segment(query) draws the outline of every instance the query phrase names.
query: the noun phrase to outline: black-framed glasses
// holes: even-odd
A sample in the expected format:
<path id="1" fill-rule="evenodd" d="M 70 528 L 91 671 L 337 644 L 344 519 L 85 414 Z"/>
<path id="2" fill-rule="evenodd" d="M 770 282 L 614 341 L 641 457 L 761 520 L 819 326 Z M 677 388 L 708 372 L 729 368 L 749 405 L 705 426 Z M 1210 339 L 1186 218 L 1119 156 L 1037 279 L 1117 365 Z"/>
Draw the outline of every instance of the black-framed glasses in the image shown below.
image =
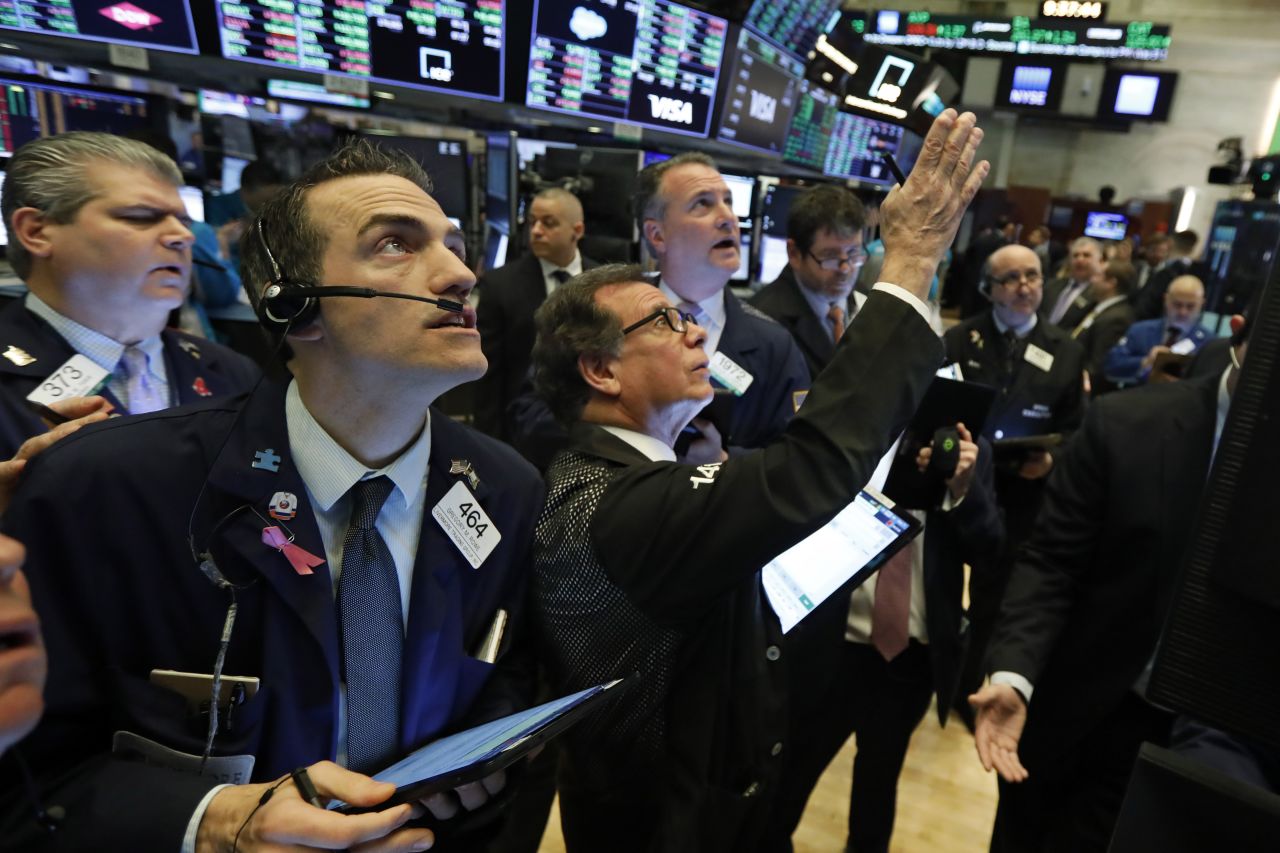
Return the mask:
<path id="1" fill-rule="evenodd" d="M 1033 286 L 1042 282 L 1043 276 L 1039 270 L 1015 270 L 1000 276 L 990 276 L 990 282 L 994 285 L 1005 287 L 1021 285 L 1024 281 L 1029 285 Z"/>
<path id="2" fill-rule="evenodd" d="M 862 266 L 868 258 L 868 254 L 863 251 L 857 251 L 844 256 L 821 258 L 813 254 L 812 250 L 805 250 L 807 254 L 824 270 L 833 272 L 838 271 L 846 264 L 851 268 L 856 268 Z"/>
<path id="3" fill-rule="evenodd" d="M 658 309 L 636 322 L 621 330 L 624 336 L 652 322 L 659 320 L 664 321 L 671 330 L 679 334 L 684 334 L 687 330 L 688 324 L 694 322 L 694 317 L 691 313 L 679 311 L 677 308 L 668 306 Z"/>

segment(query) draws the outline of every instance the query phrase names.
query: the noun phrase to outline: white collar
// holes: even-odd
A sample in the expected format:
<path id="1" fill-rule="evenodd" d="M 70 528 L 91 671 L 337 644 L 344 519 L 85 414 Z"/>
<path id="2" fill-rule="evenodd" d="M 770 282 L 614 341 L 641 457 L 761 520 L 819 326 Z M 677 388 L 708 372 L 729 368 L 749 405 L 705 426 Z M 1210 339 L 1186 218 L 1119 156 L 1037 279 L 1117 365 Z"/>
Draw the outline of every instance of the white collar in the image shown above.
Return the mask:
<path id="1" fill-rule="evenodd" d="M 1033 313 L 1025 323 L 1019 326 L 1011 327 L 1002 320 L 993 307 L 992 314 L 992 318 L 999 333 L 1002 335 L 1012 327 L 1016 336 L 1021 339 L 1026 337 L 1035 327 L 1038 321 L 1037 313 Z"/>
<path id="2" fill-rule="evenodd" d="M 676 457 L 674 450 L 661 441 L 649 435 L 633 430 L 621 427 L 609 425 L 600 425 L 602 428 L 626 443 L 652 461 L 665 461 L 676 462 Z"/>
<path id="3" fill-rule="evenodd" d="M 353 457 L 330 436 L 307 409 L 294 380 L 287 390 L 285 405 L 286 420 L 292 458 L 315 504 L 326 512 L 361 479 L 381 475 L 388 475 L 400 492 L 407 506 L 413 505 L 424 487 L 431 448 L 429 412 L 420 436 L 390 464 L 376 471 L 372 471 Z"/>
<path id="4" fill-rule="evenodd" d="M 44 320 L 74 349 L 108 371 L 116 371 L 127 344 L 119 342 L 60 313 L 32 292 L 28 291 L 24 303 L 28 311 Z M 133 344 L 148 356 L 150 366 L 163 359 L 163 340 L 158 333 Z M 156 369 L 152 367 L 151 372 L 156 373 Z"/>
<path id="5" fill-rule="evenodd" d="M 580 252 L 575 248 L 574 256 L 570 263 L 562 267 L 542 258 L 537 259 L 540 265 L 542 272 L 544 278 L 549 278 L 553 273 L 562 269 L 570 273 L 571 276 L 576 276 L 582 272 L 582 260 Z"/>
<path id="6" fill-rule="evenodd" d="M 727 313 L 725 305 L 724 288 L 709 297 L 696 303 L 708 322 L 716 328 L 724 328 Z M 675 307 L 686 300 L 670 287 L 663 278 L 658 281 L 659 288 Z"/>

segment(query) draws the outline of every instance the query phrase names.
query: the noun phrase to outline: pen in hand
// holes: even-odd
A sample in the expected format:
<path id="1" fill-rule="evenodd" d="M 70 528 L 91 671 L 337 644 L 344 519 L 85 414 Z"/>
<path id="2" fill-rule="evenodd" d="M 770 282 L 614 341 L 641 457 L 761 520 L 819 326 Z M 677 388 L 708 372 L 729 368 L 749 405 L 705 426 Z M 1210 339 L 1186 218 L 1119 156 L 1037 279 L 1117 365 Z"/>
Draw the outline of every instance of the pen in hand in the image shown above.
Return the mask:
<path id="1" fill-rule="evenodd" d="M 299 767 L 291 772 L 290 775 L 302 798 L 315 807 L 323 809 L 324 805 L 305 767 Z"/>
<path id="2" fill-rule="evenodd" d="M 898 165 L 894 157 L 890 152 L 886 151 L 880 154 L 885 161 L 896 181 L 900 185 L 905 185 L 907 179 Z"/>

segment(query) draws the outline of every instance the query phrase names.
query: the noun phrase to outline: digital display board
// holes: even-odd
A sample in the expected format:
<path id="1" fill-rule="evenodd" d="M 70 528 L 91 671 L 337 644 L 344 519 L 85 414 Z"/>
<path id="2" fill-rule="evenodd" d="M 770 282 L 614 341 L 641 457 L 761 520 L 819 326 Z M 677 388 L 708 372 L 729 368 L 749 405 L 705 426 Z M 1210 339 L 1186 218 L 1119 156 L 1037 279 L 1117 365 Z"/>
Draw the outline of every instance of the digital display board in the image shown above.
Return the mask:
<path id="1" fill-rule="evenodd" d="M 1022 16 L 999 18 L 936 14 L 926 11 L 880 10 L 868 13 L 859 28 L 867 43 L 920 49 L 925 47 L 950 50 L 1105 59 L 1123 59 L 1158 61 L 1166 59 L 1171 41 L 1171 26 L 1149 22 L 1107 22 L 1061 18 L 1033 18 Z"/>
<path id="2" fill-rule="evenodd" d="M 717 139 L 772 153 L 781 153 L 805 69 L 803 63 L 743 29 L 739 34 L 738 46 L 728 80 L 717 135 Z"/>
<path id="3" fill-rule="evenodd" d="M 727 20 L 666 0 L 535 0 L 526 106 L 610 121 L 620 121 L 692 136 L 707 137 L 728 34 Z"/>
<path id="4" fill-rule="evenodd" d="M 192 54 L 199 53 L 189 2 L 185 0 L 21 0 L 0 0 L 0 28 L 36 33 L 118 43 L 152 49 Z"/>
<path id="5" fill-rule="evenodd" d="M 817 170 L 824 169 L 829 142 L 839 113 L 839 99 L 836 94 L 806 80 L 802 82 L 799 96 L 787 134 L 782 154 L 785 160 Z"/>
<path id="6" fill-rule="evenodd" d="M 744 27 L 775 45 L 803 59 L 813 47 L 818 37 L 829 29 L 833 18 L 841 7 L 841 0 L 754 0 L 746 16 Z"/>
<path id="7" fill-rule="evenodd" d="M 349 76 L 383 83 L 494 100 L 503 99 L 505 0 L 391 0 L 382 3 L 365 0 L 217 0 L 217 15 L 222 56 L 230 59 Z"/>
<path id="8" fill-rule="evenodd" d="M 892 185 L 895 181 L 881 154 L 888 153 L 897 156 L 904 137 L 904 129 L 896 125 L 842 112 L 836 120 L 824 165 L 824 172 L 832 176 L 852 179 L 884 186 Z"/>
<path id="9" fill-rule="evenodd" d="M 1008 60 L 1003 61 L 995 98 L 995 106 L 1027 112 L 1054 113 L 1060 109 L 1066 72 L 1064 67 L 1042 60 Z"/>
<path id="10" fill-rule="evenodd" d="M 1085 235 L 1096 239 L 1113 240 L 1122 240 L 1127 234 L 1128 218 L 1124 214 L 1096 211 L 1090 211 L 1086 215 Z"/>
<path id="11" fill-rule="evenodd" d="M 1134 120 L 1167 121 L 1177 80 L 1177 72 L 1138 72 L 1112 68 L 1107 70 L 1100 91 L 1097 118 L 1106 121 L 1129 121 Z"/>
<path id="12" fill-rule="evenodd" d="M 93 91 L 67 87 L 0 79 L 4 96 L 0 103 L 0 156 L 10 156 L 21 145 L 40 137 L 78 130 L 123 134 L 149 127 L 150 123 L 147 100 L 137 96 Z"/>

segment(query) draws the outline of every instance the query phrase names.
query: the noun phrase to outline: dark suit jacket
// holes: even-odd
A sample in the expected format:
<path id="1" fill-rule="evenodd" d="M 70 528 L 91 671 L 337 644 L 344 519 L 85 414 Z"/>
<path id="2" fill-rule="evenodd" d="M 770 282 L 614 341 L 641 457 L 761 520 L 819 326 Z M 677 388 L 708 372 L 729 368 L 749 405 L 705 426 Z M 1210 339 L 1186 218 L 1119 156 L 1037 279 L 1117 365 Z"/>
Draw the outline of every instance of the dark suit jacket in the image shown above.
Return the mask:
<path id="1" fill-rule="evenodd" d="M 51 660 L 44 720 L 23 745 L 47 804 L 64 805 L 68 815 L 54 849 L 178 850 L 193 807 L 216 781 L 109 759 L 113 732 L 124 729 L 196 757 L 203 752 L 207 721 L 188 713 L 182 697 L 147 681 L 152 668 L 210 673 L 229 598 L 206 579 L 188 547 L 188 518 L 192 516 L 194 549 L 210 549 L 223 575 L 238 586 L 238 613 L 224 672 L 261 679 L 260 692 L 235 710 L 234 729 L 216 738 L 214 755 L 256 755 L 253 778 L 261 782 L 335 754 L 340 666 L 339 626 L 328 564 L 303 577 L 261 538 L 274 492 L 293 492 L 300 504 L 296 518 L 284 523 L 304 550 L 323 558 L 325 551 L 304 485 L 290 457 L 282 387 L 266 384 L 250 397 L 115 421 L 82 430 L 35 459 L 3 526 L 27 545 L 27 571 Z M 409 609 L 401 695 L 401 749 L 408 751 L 450 730 L 512 712 L 524 701 L 524 670 L 490 679 L 496 667 L 470 657 L 502 607 L 519 619 L 534 518 L 544 493 L 538 476 L 510 449 L 435 412 L 425 508 Z M 475 571 L 428 513 L 460 478 L 450 472 L 451 459 L 469 459 L 481 481 L 474 493 L 503 536 L 494 553 Z M 13 775 L 5 773 L 1 784 L 7 820 L 31 829 L 30 812 Z M 251 467 L 257 453 L 268 449 L 281 457 L 278 472 Z"/>
<path id="2" fill-rule="evenodd" d="M 1071 331 L 1084 319 L 1092 308 L 1094 303 L 1088 298 L 1088 287 L 1077 296 L 1056 325 L 1064 330 Z M 1046 282 L 1044 286 L 1044 292 L 1040 310 L 1042 319 L 1047 319 L 1054 309 L 1063 291 L 1070 283 L 1070 278 L 1056 278 Z"/>
<path id="3" fill-rule="evenodd" d="M 835 350 L 835 345 L 800 290 L 802 286 L 796 279 L 791 266 L 787 265 L 774 282 L 763 288 L 752 297 L 749 303 L 771 317 L 783 326 L 792 336 L 804 357 L 811 377 L 816 377 L 831 359 Z M 856 312 L 853 308 L 854 299 L 851 292 L 846 309 L 846 317 L 851 319 Z"/>
<path id="4" fill-rule="evenodd" d="M 77 353 L 48 323 L 28 310 L 20 298 L 0 310 L 0 350 L 17 347 L 36 359 L 30 364 L 20 365 L 7 358 L 0 358 L 0 458 L 9 458 L 26 439 L 45 432 L 48 428 L 26 404 L 26 398 L 48 375 Z M 180 405 L 247 392 L 260 377 L 259 368 L 249 359 L 214 342 L 166 328 L 161 334 L 169 384 Z M 104 389 L 101 393 L 115 405 L 118 413 L 128 413 L 123 405 Z"/>
<path id="5" fill-rule="evenodd" d="M 1114 389 L 1114 384 L 1108 381 L 1104 373 L 1107 358 L 1111 349 L 1125 334 L 1133 322 L 1134 314 L 1131 304 L 1124 299 L 1105 308 L 1086 329 L 1078 325 L 1071 334 L 1085 348 L 1086 368 L 1090 375 L 1094 395 Z"/>
<path id="6" fill-rule="evenodd" d="M 1153 653 L 1208 472 L 1216 419 L 1219 376 L 1141 388 L 1103 397 L 1094 403 L 1068 454 L 1052 473 L 1037 526 L 1013 572 L 990 650 L 989 671 L 1015 671 L 1031 680 L 1034 690 L 1019 752 L 1031 774 L 1050 772 L 1056 760 L 1090 735 L 1094 726 L 1122 702 Z"/>
<path id="7" fill-rule="evenodd" d="M 561 804 L 570 851 L 725 851 L 751 848 L 753 822 L 765 818 L 785 735 L 786 663 L 779 624 L 764 598 L 758 572 L 765 563 L 822 525 L 847 505 L 912 414 L 939 363 L 941 349 L 930 327 L 907 305 L 889 294 L 872 294 L 783 438 L 763 450 L 704 467 L 652 462 L 600 428 L 580 426 L 572 446 L 551 465 L 547 505 L 538 525 L 533 593 L 535 620 L 553 683 L 559 692 L 634 672 L 641 674 L 622 707 L 569 734 Z"/>
<path id="8" fill-rule="evenodd" d="M 519 394 L 530 368 L 532 350 L 536 335 L 533 315 L 546 298 L 546 286 L 539 260 L 530 252 L 512 262 L 489 272 L 477 283 L 480 296 L 477 312 L 477 327 L 481 335 L 482 349 L 488 361 L 488 370 L 474 387 L 476 427 L 497 438 L 511 440 L 512 431 L 506 408 Z M 583 270 L 597 266 L 596 262 L 582 256 Z"/>

